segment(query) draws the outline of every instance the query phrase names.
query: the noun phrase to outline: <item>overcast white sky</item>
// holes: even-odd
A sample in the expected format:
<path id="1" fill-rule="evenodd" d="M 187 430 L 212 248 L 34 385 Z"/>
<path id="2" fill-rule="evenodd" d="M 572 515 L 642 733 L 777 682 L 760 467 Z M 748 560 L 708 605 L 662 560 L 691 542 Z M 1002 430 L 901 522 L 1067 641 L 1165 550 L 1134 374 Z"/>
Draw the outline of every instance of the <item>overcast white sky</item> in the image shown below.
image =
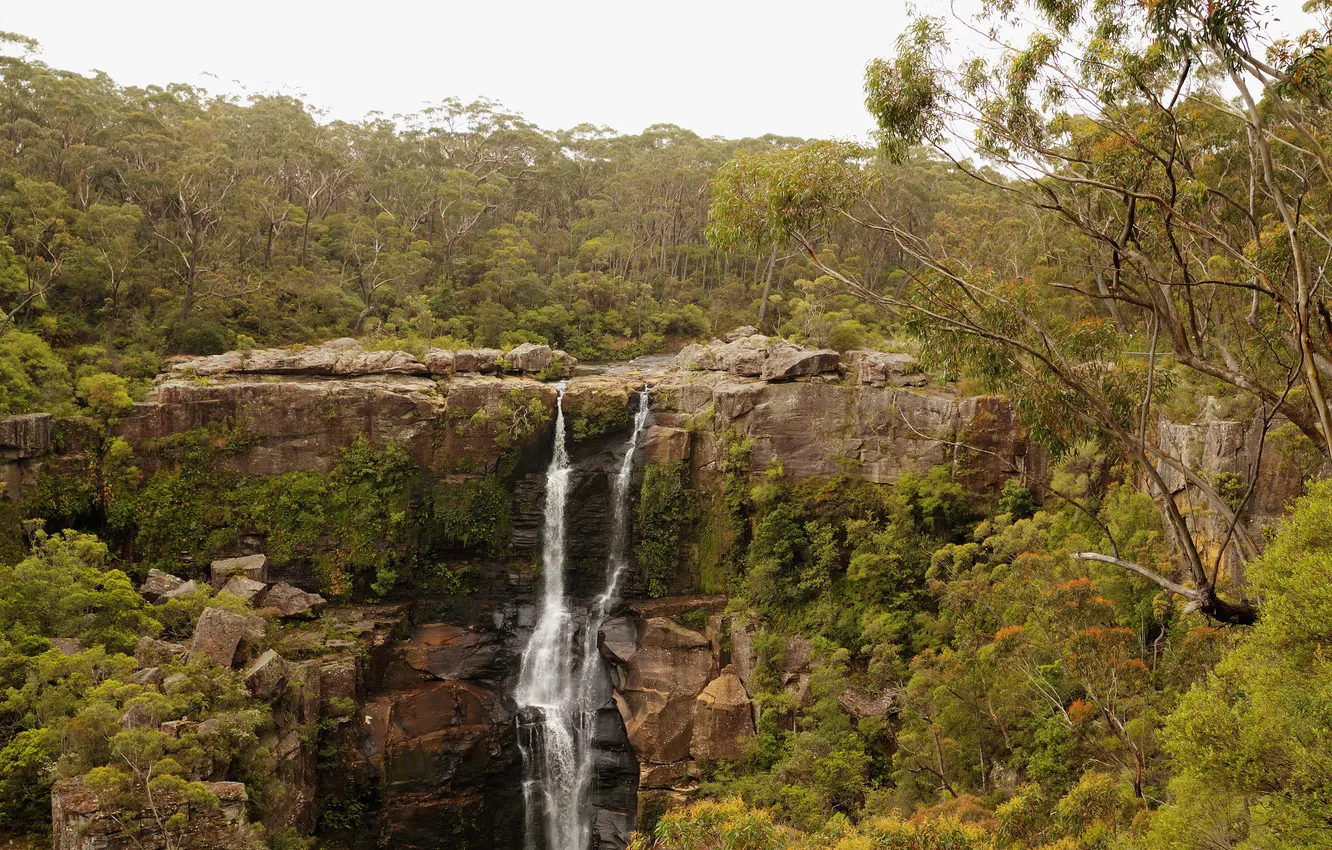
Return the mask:
<path id="1" fill-rule="evenodd" d="M 707 135 L 738 137 L 768 132 L 809 137 L 863 137 L 871 123 L 862 106 L 861 81 L 866 61 L 889 53 L 906 19 L 906 0 L 749 0 L 513 0 L 505 3 L 483 0 L 377 0 L 309 2 L 286 0 L 65 0 L 59 3 L 0 0 L 0 28 L 37 38 L 42 44 L 41 58 L 51 66 L 79 71 L 104 70 L 122 84 L 189 82 L 213 91 L 256 90 L 297 94 L 336 117 L 355 121 L 374 109 L 389 114 L 408 112 L 448 96 L 491 96 L 549 130 L 587 122 L 635 133 L 654 123 L 674 123 Z M 1277 6 L 1293 19 L 1301 0 L 1278 0 Z M 919 0 L 920 8 L 944 7 L 940 0 Z"/>

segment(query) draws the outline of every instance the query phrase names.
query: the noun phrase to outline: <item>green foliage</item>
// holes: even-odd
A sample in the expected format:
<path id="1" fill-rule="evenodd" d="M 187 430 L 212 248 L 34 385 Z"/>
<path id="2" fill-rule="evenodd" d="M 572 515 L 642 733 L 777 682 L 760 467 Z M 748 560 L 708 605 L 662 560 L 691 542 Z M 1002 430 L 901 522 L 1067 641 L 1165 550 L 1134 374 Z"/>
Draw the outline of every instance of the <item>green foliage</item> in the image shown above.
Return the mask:
<path id="1" fill-rule="evenodd" d="M 1016 479 L 1008 479 L 1005 483 L 999 497 L 999 509 L 1001 513 L 1010 513 L 1014 519 L 1024 519 L 1032 517 L 1040 507 L 1035 500 L 1030 490 L 1018 483 Z"/>
<path id="2" fill-rule="evenodd" d="M 656 597 L 667 595 L 682 561 L 683 545 L 696 514 L 690 483 L 690 469 L 686 462 L 666 464 L 649 463 L 645 470 L 638 508 L 638 542 L 636 552 L 650 595 Z"/>
<path id="3" fill-rule="evenodd" d="M 73 389 L 65 363 L 41 337 L 21 331 L 12 331 L 0 337 L 0 415 L 18 414 L 36 410 L 64 410 L 73 397 Z"/>
<path id="4" fill-rule="evenodd" d="M 442 481 L 435 485 L 433 503 L 434 527 L 446 545 L 481 550 L 497 555 L 505 547 L 509 522 L 509 493 L 500 479 L 491 475 L 482 477 Z"/>
<path id="5" fill-rule="evenodd" d="M 98 373 L 93 375 L 82 377 L 77 381 L 77 393 L 79 400 L 85 403 L 93 414 L 104 421 L 112 421 L 132 408 L 133 401 L 129 393 L 129 382 L 123 377 L 109 373 Z"/>
<path id="6" fill-rule="evenodd" d="M 1332 717 L 1332 672 L 1325 652 L 1332 640 L 1332 586 L 1326 578 L 1332 573 L 1332 487 L 1322 482 L 1297 502 L 1264 555 L 1250 565 L 1249 576 L 1264 602 L 1259 623 L 1228 652 L 1209 676 L 1186 693 L 1165 724 L 1164 739 L 1176 772 L 1169 786 L 1175 801 L 1158 813 L 1151 834 L 1152 846 L 1190 848 L 1207 846 L 1221 835 L 1229 846 L 1306 847 L 1327 843 L 1332 812 L 1332 759 L 1323 739 Z"/>
<path id="7" fill-rule="evenodd" d="M 624 396 L 616 393 L 597 391 L 580 396 L 570 412 L 570 432 L 575 441 L 590 440 L 626 428 L 632 419 Z"/>
<path id="8" fill-rule="evenodd" d="M 33 553 L 16 565 L 0 565 L 0 637 L 14 645 L 21 645 L 32 636 L 77 638 L 86 645 L 103 645 L 113 652 L 131 652 L 140 635 L 155 633 L 159 627 L 151 611 L 124 571 L 110 568 L 108 548 L 93 536 L 69 530 L 53 536 L 37 529 L 33 536 Z"/>
<path id="9" fill-rule="evenodd" d="M 133 539 L 144 566 L 180 572 L 183 564 L 206 564 L 247 532 L 263 536 L 267 556 L 279 565 L 302 561 L 314 564 L 324 594 L 344 598 L 356 590 L 378 597 L 389 593 L 410 571 L 419 547 L 414 499 L 421 485 L 421 470 L 401 448 L 392 445 L 376 451 L 362 436 L 353 440 L 329 474 L 297 473 L 250 479 L 229 470 L 220 460 L 247 441 L 242 434 L 198 431 L 180 435 L 170 444 L 156 449 L 177 459 L 175 463 L 119 496 L 107 523 L 119 534 Z"/>

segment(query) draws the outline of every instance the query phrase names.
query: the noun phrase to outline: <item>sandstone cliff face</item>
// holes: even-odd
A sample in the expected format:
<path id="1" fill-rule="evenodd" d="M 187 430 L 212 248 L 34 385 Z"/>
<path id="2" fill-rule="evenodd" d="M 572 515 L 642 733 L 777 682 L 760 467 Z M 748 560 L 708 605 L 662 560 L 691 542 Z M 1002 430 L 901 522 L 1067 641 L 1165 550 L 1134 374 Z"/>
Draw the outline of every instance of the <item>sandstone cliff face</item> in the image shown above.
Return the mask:
<path id="1" fill-rule="evenodd" d="M 681 597 L 634 603 L 622 615 L 605 621 L 598 637 L 602 655 L 610 665 L 613 698 L 638 766 L 638 813 L 641 818 L 645 806 L 658 810 L 684 802 L 697 787 L 701 760 L 742 758 L 745 741 L 754 735 L 753 709 L 747 690 L 732 666 L 724 666 L 720 613 L 726 602 L 725 597 Z M 703 632 L 680 623 L 684 619 L 707 622 Z"/>
<path id="2" fill-rule="evenodd" d="M 682 414 L 701 437 L 694 451 L 695 465 L 705 467 L 716 462 L 720 446 L 716 436 L 728 430 L 753 439 L 753 466 L 759 471 L 779 462 L 787 475 L 797 478 L 826 478 L 843 474 L 877 483 L 894 483 L 907 471 L 923 472 L 944 463 L 953 467 L 955 476 L 977 492 L 987 492 L 1015 475 L 1039 484 L 1045 473 L 1046 455 L 1027 442 L 1006 399 L 996 396 L 962 397 L 950 389 L 920 390 L 847 384 L 835 381 L 775 383 L 737 377 L 721 372 L 682 372 L 665 375 L 655 385 L 662 409 Z"/>
<path id="3" fill-rule="evenodd" d="M 1222 418 L 1214 412 L 1219 406 L 1214 399 L 1209 399 L 1203 415 L 1193 422 L 1173 422 L 1163 416 L 1157 424 L 1159 446 L 1164 454 L 1185 464 L 1220 493 L 1229 504 L 1219 506 L 1194 485 L 1172 464 L 1160 459 L 1156 465 L 1170 498 L 1175 499 L 1189 522 L 1196 542 L 1209 559 L 1214 558 L 1232 526 L 1226 508 L 1234 508 L 1252 485 L 1252 491 L 1239 516 L 1236 532 L 1261 546 L 1265 528 L 1281 517 L 1289 503 L 1302 494 L 1306 481 L 1332 475 L 1332 465 L 1311 452 L 1288 448 L 1291 427 L 1278 420 L 1266 426 L 1260 415 L 1241 420 Z M 1230 548 L 1221 562 L 1243 588 L 1243 565 Z M 1143 479 L 1139 485 L 1158 499 L 1165 497 Z"/>

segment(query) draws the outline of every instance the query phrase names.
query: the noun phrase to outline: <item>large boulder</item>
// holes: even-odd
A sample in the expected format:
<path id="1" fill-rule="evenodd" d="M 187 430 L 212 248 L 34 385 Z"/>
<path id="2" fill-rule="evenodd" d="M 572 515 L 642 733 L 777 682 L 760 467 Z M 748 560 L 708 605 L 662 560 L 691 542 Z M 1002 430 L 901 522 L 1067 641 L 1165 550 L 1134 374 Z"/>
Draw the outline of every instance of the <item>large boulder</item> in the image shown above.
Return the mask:
<path id="1" fill-rule="evenodd" d="M 802 377 L 809 377 L 837 370 L 840 359 L 838 352 L 829 349 L 811 350 L 789 348 L 774 351 L 764 363 L 761 372 L 762 379 L 766 381 L 787 381 Z"/>
<path id="2" fill-rule="evenodd" d="M 206 608 L 198 620 L 190 647 L 190 656 L 196 658 L 205 658 L 222 667 L 231 667 L 238 658 L 243 660 L 253 655 L 255 650 L 262 644 L 265 636 L 265 625 L 262 617 L 231 613 L 218 608 Z"/>
<path id="3" fill-rule="evenodd" d="M 762 335 L 737 339 L 722 346 L 716 356 L 716 368 L 740 377 L 756 377 L 760 376 L 773 348 L 772 341 Z"/>
<path id="4" fill-rule="evenodd" d="M 271 587 L 264 596 L 263 607 L 274 609 L 284 618 L 310 618 L 318 616 L 327 605 L 327 601 L 319 594 L 305 591 L 286 582 L 279 582 Z"/>
<path id="5" fill-rule="evenodd" d="M 550 366 L 553 356 L 550 346 L 531 343 L 524 343 L 515 347 L 505 354 L 503 359 L 509 370 L 531 374 L 542 372 Z"/>
<path id="6" fill-rule="evenodd" d="M 182 645 L 157 639 L 147 636 L 142 636 L 135 647 L 134 655 L 136 663 L 140 668 L 157 667 L 164 666 L 173 660 L 186 654 L 187 648 Z"/>
<path id="7" fill-rule="evenodd" d="M 281 617 L 289 619 L 313 619 L 322 614 L 328 605 L 327 599 L 316 592 L 308 591 L 283 582 L 269 588 L 263 598 L 263 607 L 271 612 L 275 610 Z M 270 596 L 274 591 L 278 591 L 276 596 Z"/>
<path id="8" fill-rule="evenodd" d="M 728 668 L 706 686 L 696 699 L 690 753 L 693 758 L 700 760 L 722 759 L 737 760 L 743 757 L 745 742 L 754 735 L 753 708 L 744 685 L 732 668 Z"/>
<path id="9" fill-rule="evenodd" d="M 455 354 L 452 350 L 431 348 L 425 353 L 423 361 L 430 374 L 436 377 L 448 377 L 453 375 L 455 371 Z"/>
<path id="10" fill-rule="evenodd" d="M 846 353 L 843 359 L 843 367 L 860 385 L 882 388 L 890 385 L 899 386 L 924 386 L 926 379 L 916 358 L 908 354 L 860 350 L 853 350 Z"/>
<path id="11" fill-rule="evenodd" d="M 706 371 L 718 369 L 718 352 L 721 346 L 712 344 L 691 344 L 684 347 L 676 356 L 676 364 L 680 369 L 688 371 Z"/>
<path id="12" fill-rule="evenodd" d="M 267 583 L 268 579 L 267 558 L 262 553 L 240 557 L 216 560 L 210 564 L 212 586 L 216 589 L 221 589 L 233 575 L 240 575 L 257 582 Z"/>
<path id="13" fill-rule="evenodd" d="M 557 349 L 552 351 L 552 361 L 549 373 L 552 377 L 566 379 L 572 377 L 579 363 L 578 359 L 572 355 L 562 350 Z"/>
<path id="14" fill-rule="evenodd" d="M 156 602 L 162 599 L 164 595 L 176 589 L 185 584 L 185 580 L 156 568 L 151 568 L 148 572 L 146 579 L 139 587 L 140 594 L 150 601 Z"/>
<path id="15" fill-rule="evenodd" d="M 240 574 L 233 574 L 221 588 L 220 593 L 228 593 L 244 601 L 258 604 L 267 587 L 265 583 L 257 581 Z"/>
<path id="16" fill-rule="evenodd" d="M 167 591 L 160 596 L 158 601 L 165 602 L 174 599 L 184 598 L 198 592 L 199 588 L 197 582 L 191 579 L 170 590 Z"/>
<path id="17" fill-rule="evenodd" d="M 270 649 L 264 652 L 247 667 L 243 674 L 244 683 L 253 697 L 262 701 L 271 702 L 281 694 L 288 680 L 289 670 L 285 659 L 274 650 Z"/>
<path id="18" fill-rule="evenodd" d="M 484 349 L 467 349 L 456 351 L 454 355 L 454 369 L 456 373 L 491 373 L 500 371 L 499 363 L 504 353 L 497 349 L 482 348 Z"/>

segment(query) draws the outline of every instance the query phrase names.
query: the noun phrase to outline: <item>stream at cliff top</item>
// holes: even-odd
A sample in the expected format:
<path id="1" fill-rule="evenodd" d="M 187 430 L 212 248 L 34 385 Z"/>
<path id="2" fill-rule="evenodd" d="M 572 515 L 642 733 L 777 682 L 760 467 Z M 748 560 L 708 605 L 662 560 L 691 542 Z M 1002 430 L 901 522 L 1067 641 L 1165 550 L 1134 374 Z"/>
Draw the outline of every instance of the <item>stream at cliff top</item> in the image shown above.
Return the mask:
<path id="1" fill-rule="evenodd" d="M 523 788 L 527 850 L 587 850 L 592 840 L 589 796 L 593 777 L 593 729 L 597 712 L 609 701 L 605 667 L 598 651 L 598 631 L 617 599 L 620 583 L 629 560 L 631 488 L 634 456 L 649 415 L 649 396 L 646 388 L 639 394 L 639 405 L 622 459 L 611 483 L 612 520 L 605 589 L 591 602 L 580 637 L 572 602 L 565 597 L 566 512 L 573 469 L 565 442 L 564 385 L 559 385 L 553 453 L 547 470 L 542 538 L 543 581 L 536 625 L 522 656 L 520 674 L 515 699 L 519 707 L 518 733 L 524 773 Z"/>

